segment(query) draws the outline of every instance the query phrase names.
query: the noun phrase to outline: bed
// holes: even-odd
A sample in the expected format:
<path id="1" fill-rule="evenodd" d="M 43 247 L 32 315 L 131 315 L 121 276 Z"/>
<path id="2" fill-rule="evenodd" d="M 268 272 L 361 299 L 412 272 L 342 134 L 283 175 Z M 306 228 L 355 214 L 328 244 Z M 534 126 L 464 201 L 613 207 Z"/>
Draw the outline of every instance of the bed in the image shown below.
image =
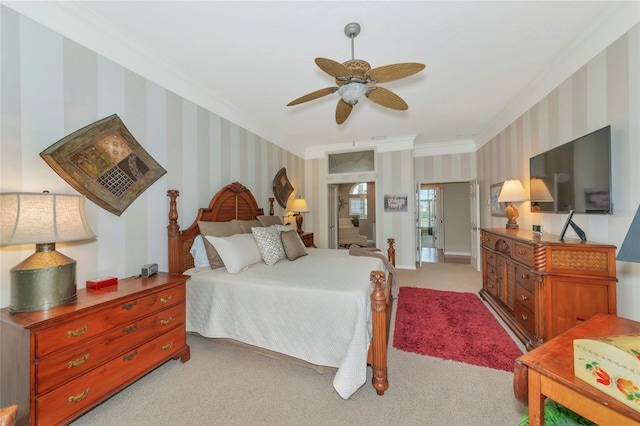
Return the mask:
<path id="1" fill-rule="evenodd" d="M 169 255 L 169 272 L 184 273 L 191 276 L 187 283 L 187 331 L 204 337 L 229 339 L 319 366 L 333 367 L 336 371 L 333 386 L 342 398 L 347 399 L 366 382 L 367 364 L 373 369 L 372 386 L 382 396 L 389 386 L 387 374 L 387 352 L 392 305 L 392 290 L 395 255 L 394 240 L 389 238 L 388 258 L 353 246 L 361 251 L 308 248 L 305 254 L 292 261 L 285 259 L 272 264 L 259 262 L 232 274 L 230 268 L 196 267 L 190 250 L 204 222 L 255 221 L 266 217 L 250 191 L 240 183 L 234 182 L 216 193 L 207 207 L 199 209 L 192 225 L 181 231 L 178 223 L 177 190 L 167 191 L 170 200 L 168 233 Z M 269 213 L 273 217 L 273 199 L 269 199 Z"/>

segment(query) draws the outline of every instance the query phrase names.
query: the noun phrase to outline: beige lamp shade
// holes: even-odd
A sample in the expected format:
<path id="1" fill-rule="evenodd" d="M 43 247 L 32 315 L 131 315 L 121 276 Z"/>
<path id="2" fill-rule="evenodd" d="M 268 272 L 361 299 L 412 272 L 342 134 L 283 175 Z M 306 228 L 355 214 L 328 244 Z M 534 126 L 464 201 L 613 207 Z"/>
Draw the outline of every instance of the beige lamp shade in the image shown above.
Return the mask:
<path id="1" fill-rule="evenodd" d="M 522 202 L 528 200 L 526 193 L 520 181 L 512 178 L 504 182 L 500 193 L 498 198 L 498 202 Z"/>
<path id="2" fill-rule="evenodd" d="M 309 212 L 309 208 L 307 203 L 305 199 L 304 199 L 300 197 L 293 201 L 291 208 L 292 211 L 298 213 L 304 213 Z"/>
<path id="3" fill-rule="evenodd" d="M 543 179 L 534 177 L 530 181 L 530 189 L 531 201 L 540 202 L 553 202 L 554 199 L 547 187 Z"/>

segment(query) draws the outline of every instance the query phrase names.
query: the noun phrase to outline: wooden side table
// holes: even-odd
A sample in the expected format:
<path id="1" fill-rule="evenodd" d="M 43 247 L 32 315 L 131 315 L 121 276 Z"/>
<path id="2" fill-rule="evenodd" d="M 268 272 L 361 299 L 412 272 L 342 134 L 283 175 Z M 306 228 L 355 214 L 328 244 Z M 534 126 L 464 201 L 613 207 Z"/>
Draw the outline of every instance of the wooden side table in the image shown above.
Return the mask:
<path id="1" fill-rule="evenodd" d="M 303 233 L 301 236 L 303 242 L 306 248 L 307 247 L 316 247 L 314 243 L 314 234 L 312 233 Z"/>
<path id="2" fill-rule="evenodd" d="M 574 373 L 573 339 L 636 333 L 640 333 L 640 323 L 608 314 L 598 314 L 593 317 L 520 357 L 516 361 L 514 372 L 514 392 L 518 400 L 529 405 L 530 426 L 544 425 L 544 401 L 546 396 L 601 426 L 612 425 L 640 425 L 640 413 L 576 377 Z"/>

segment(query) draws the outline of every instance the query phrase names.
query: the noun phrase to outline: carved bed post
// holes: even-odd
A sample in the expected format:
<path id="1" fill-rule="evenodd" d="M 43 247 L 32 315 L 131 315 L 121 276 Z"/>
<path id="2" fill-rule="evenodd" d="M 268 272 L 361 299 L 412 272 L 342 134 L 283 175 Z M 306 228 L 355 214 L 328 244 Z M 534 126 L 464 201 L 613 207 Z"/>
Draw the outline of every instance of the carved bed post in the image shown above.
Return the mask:
<path id="1" fill-rule="evenodd" d="M 275 198 L 268 198 L 269 202 L 269 212 L 270 216 L 274 216 L 274 202 Z"/>
<path id="2" fill-rule="evenodd" d="M 394 246 L 395 240 L 394 238 L 388 238 L 387 241 L 389 246 L 388 251 L 388 259 L 394 267 L 396 266 L 395 259 L 395 250 Z"/>
<path id="3" fill-rule="evenodd" d="M 169 272 L 182 272 L 180 265 L 181 265 L 181 255 L 182 249 L 180 246 L 180 241 L 178 238 L 180 234 L 180 228 L 178 222 L 178 213 L 176 205 L 176 200 L 179 195 L 179 190 L 168 190 L 167 195 L 170 199 L 169 213 L 168 218 L 169 218 L 168 233 L 169 270 Z"/>
<path id="4" fill-rule="evenodd" d="M 385 273 L 382 271 L 372 271 L 370 275 L 370 280 L 374 284 L 375 288 L 370 297 L 372 305 L 372 314 L 373 338 L 372 347 L 373 351 L 372 356 L 372 367 L 373 371 L 372 384 L 378 395 L 383 395 L 385 391 L 389 386 L 387 374 L 387 320 L 386 316 L 387 302 L 382 287 L 385 281 Z"/>

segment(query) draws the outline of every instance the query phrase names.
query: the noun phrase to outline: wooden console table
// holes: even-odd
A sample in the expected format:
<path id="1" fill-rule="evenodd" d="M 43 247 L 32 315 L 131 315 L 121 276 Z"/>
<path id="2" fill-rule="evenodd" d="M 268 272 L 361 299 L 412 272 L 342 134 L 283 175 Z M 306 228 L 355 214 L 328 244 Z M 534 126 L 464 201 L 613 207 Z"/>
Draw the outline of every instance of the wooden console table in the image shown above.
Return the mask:
<path id="1" fill-rule="evenodd" d="M 619 426 L 640 424 L 640 413 L 578 378 L 574 374 L 573 339 L 635 333 L 640 333 L 640 323 L 608 314 L 598 314 L 588 320 L 549 341 L 543 345 L 525 354 L 516 360 L 514 372 L 514 392 L 518 400 L 529 405 L 530 426 L 544 425 L 543 413 L 545 396 L 558 403 L 602 426 L 612 425 Z"/>

